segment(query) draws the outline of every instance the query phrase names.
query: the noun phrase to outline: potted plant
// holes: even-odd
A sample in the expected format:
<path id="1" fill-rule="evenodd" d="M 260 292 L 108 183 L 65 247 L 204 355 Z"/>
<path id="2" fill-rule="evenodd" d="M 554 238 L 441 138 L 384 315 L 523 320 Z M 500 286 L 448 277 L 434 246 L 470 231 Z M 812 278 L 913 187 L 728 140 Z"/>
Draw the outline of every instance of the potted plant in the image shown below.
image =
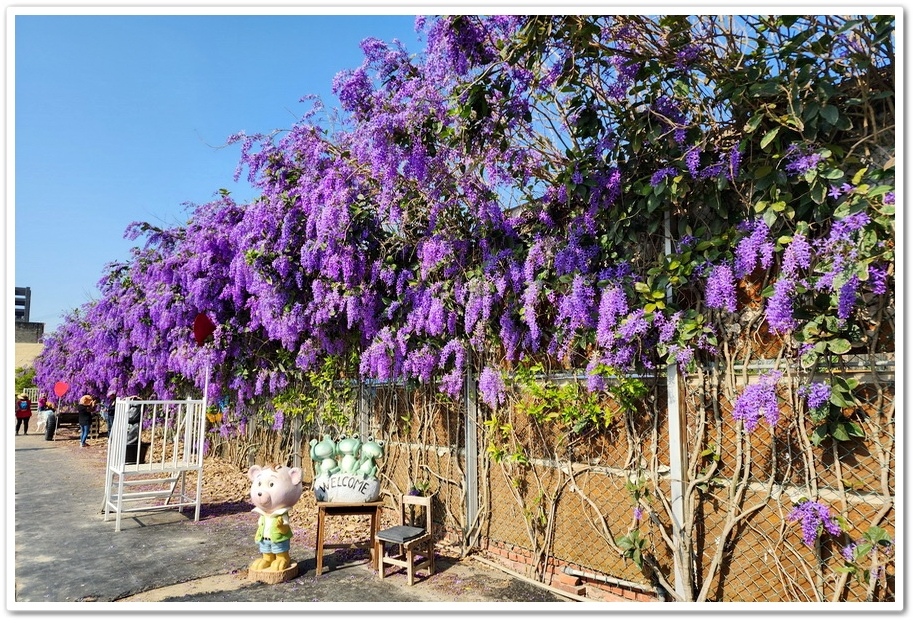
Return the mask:
<path id="1" fill-rule="evenodd" d="M 415 496 L 422 496 L 424 497 L 429 495 L 430 484 L 428 480 L 424 481 L 419 480 L 415 480 L 410 486 L 408 490 L 408 495 Z"/>

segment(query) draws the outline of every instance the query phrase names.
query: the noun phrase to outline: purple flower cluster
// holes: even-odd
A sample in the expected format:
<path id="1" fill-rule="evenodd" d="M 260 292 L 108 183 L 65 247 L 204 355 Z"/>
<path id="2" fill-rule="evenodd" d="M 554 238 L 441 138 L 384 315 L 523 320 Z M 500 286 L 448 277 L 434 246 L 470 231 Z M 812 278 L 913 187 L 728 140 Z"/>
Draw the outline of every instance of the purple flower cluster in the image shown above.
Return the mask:
<path id="1" fill-rule="evenodd" d="M 831 394 L 831 387 L 829 383 L 825 382 L 820 382 L 807 385 L 803 385 L 799 387 L 798 392 L 799 396 L 807 397 L 807 406 L 810 411 L 815 411 L 826 405 L 830 398 Z"/>
<path id="2" fill-rule="evenodd" d="M 885 265 L 870 265 L 868 269 L 870 286 L 875 295 L 880 295 L 885 294 L 887 290 L 887 270 Z"/>
<path id="3" fill-rule="evenodd" d="M 488 366 L 481 371 L 478 382 L 478 389 L 483 400 L 491 409 L 495 409 L 506 401 L 506 388 L 501 373 Z"/>
<path id="4" fill-rule="evenodd" d="M 796 144 L 791 144 L 786 152 L 787 163 L 785 167 L 786 172 L 795 175 L 802 176 L 810 170 L 814 169 L 823 158 L 819 152 L 810 148 L 803 148 Z"/>
<path id="5" fill-rule="evenodd" d="M 842 532 L 838 522 L 832 515 L 830 508 L 821 503 L 813 501 L 805 501 L 796 505 L 787 517 L 788 521 L 799 521 L 802 529 L 802 540 L 808 547 L 813 547 L 819 535 L 825 530 L 831 535 L 839 536 Z"/>
<path id="6" fill-rule="evenodd" d="M 775 426 L 780 418 L 777 391 L 777 385 L 782 376 L 782 372 L 778 370 L 773 370 L 761 376 L 758 382 L 747 385 L 738 396 L 733 407 L 732 417 L 737 421 L 743 421 L 746 432 L 753 432 L 762 416 L 771 426 Z"/>
<path id="7" fill-rule="evenodd" d="M 702 47 L 698 45 L 692 44 L 679 49 L 676 54 L 675 66 L 680 69 L 686 69 L 692 64 L 694 60 L 700 56 L 703 51 Z"/>
<path id="8" fill-rule="evenodd" d="M 848 562 L 855 562 L 856 558 L 856 551 L 859 543 L 855 541 L 848 543 L 841 551 L 841 554 L 844 560 Z"/>
<path id="9" fill-rule="evenodd" d="M 780 278 L 774 285 L 774 294 L 766 301 L 765 316 L 769 325 L 770 333 L 779 334 L 793 331 L 797 323 L 793 316 L 793 300 L 795 296 L 795 285 L 792 280 Z"/>
<path id="10" fill-rule="evenodd" d="M 665 167 L 658 170 L 651 176 L 650 183 L 655 188 L 669 177 L 673 177 L 677 174 L 677 170 L 673 167 Z"/>
<path id="11" fill-rule="evenodd" d="M 858 281 L 857 277 L 853 276 L 848 279 L 840 288 L 838 296 L 837 316 L 844 321 L 848 319 L 853 309 L 857 299 Z"/>
<path id="12" fill-rule="evenodd" d="M 811 247 L 806 238 L 803 234 L 796 233 L 787 247 L 783 255 L 782 266 L 782 273 L 788 277 L 793 278 L 798 277 L 802 271 L 805 271 L 810 268 L 812 252 Z"/>
<path id="13" fill-rule="evenodd" d="M 763 219 L 758 219 L 752 223 L 745 223 L 744 227 L 750 231 L 750 235 L 745 237 L 739 242 L 736 250 L 735 267 L 735 276 L 739 279 L 743 278 L 753 272 L 759 263 L 765 270 L 771 266 L 774 247 L 769 238 L 769 228 Z"/>
<path id="14" fill-rule="evenodd" d="M 705 293 L 707 306 L 714 309 L 721 309 L 733 313 L 737 310 L 737 297 L 735 279 L 731 266 L 728 264 L 719 264 L 712 269 L 706 283 L 706 289 Z"/>
<path id="15" fill-rule="evenodd" d="M 556 323 L 560 333 L 565 336 L 565 342 L 558 347 L 561 353 L 568 353 L 576 336 L 584 330 L 595 326 L 595 306 L 594 302 L 595 296 L 594 288 L 589 284 L 581 274 L 577 274 L 574 278 L 569 291 L 560 298 L 556 319 Z"/>

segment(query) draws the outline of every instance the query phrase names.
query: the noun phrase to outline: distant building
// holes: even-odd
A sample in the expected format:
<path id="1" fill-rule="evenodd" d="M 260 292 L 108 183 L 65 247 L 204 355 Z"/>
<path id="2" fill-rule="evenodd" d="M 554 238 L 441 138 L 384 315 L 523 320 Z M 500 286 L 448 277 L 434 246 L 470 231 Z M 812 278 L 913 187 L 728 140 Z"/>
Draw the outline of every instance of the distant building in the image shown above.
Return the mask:
<path id="1" fill-rule="evenodd" d="M 31 287 L 15 287 L 15 368 L 31 366 L 33 361 L 43 349 L 41 342 L 44 332 L 44 323 L 30 322 Z"/>
<path id="2" fill-rule="evenodd" d="M 31 287 L 15 287 L 15 318 L 16 322 L 29 322 L 31 295 Z"/>

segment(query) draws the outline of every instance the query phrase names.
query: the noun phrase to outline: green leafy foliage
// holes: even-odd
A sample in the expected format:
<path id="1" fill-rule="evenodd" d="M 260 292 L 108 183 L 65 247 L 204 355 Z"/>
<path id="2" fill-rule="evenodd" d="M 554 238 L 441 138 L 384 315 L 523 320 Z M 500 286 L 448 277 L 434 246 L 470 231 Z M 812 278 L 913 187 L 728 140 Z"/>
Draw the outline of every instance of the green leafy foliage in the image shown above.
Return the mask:
<path id="1" fill-rule="evenodd" d="M 35 371 L 33 367 L 29 366 L 16 368 L 15 375 L 15 391 L 17 394 L 22 393 L 26 388 L 35 387 Z"/>

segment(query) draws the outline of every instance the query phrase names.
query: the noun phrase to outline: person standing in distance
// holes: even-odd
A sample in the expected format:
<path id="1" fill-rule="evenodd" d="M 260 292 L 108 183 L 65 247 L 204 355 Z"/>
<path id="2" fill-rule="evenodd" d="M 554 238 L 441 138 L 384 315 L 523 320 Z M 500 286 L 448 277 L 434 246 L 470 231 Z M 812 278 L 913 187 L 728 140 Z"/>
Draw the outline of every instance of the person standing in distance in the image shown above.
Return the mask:
<path id="1" fill-rule="evenodd" d="M 109 393 L 101 405 L 100 412 L 101 416 L 105 419 L 109 438 L 111 437 L 111 432 L 113 428 L 114 420 L 115 403 L 116 397 L 113 393 Z"/>
<path id="2" fill-rule="evenodd" d="M 16 435 L 20 434 L 20 428 L 24 428 L 24 434 L 28 436 L 28 430 L 29 420 L 31 416 L 31 403 L 26 394 L 19 394 L 17 397 L 15 406 L 16 426 Z"/>
<path id="3" fill-rule="evenodd" d="M 87 394 L 82 396 L 79 401 L 77 407 L 78 417 L 78 421 L 80 429 L 80 448 L 88 447 L 87 441 L 96 405 L 93 397 Z"/>

